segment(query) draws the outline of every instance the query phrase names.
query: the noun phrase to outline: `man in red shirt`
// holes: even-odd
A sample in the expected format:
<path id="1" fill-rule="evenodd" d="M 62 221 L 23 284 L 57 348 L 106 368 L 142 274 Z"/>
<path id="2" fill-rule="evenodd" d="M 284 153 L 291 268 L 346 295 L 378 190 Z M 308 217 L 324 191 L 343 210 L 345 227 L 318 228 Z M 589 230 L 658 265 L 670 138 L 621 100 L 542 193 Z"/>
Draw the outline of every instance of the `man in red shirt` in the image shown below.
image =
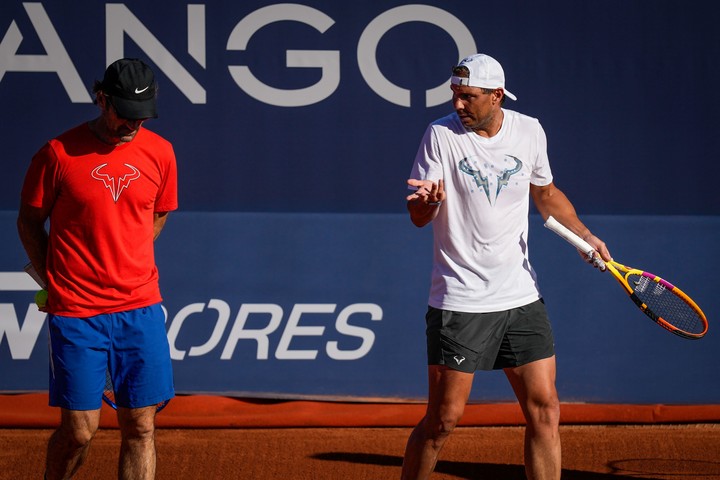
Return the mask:
<path id="1" fill-rule="evenodd" d="M 156 117 L 156 85 L 152 70 L 139 59 L 121 59 L 109 65 L 102 80 L 94 85 L 99 116 L 64 133 L 44 145 L 32 159 L 23 186 L 18 221 L 19 236 L 35 270 L 47 285 L 48 297 L 44 310 L 48 313 L 50 345 L 50 405 L 61 407 L 61 424 L 49 440 L 45 475 L 48 480 L 70 478 L 82 464 L 99 425 L 101 401 L 107 369 L 113 379 L 121 435 L 120 476 L 124 479 L 153 479 L 155 474 L 154 422 L 157 404 L 174 397 L 173 378 L 153 244 L 166 222 L 168 212 L 177 209 L 177 171 L 174 150 L 168 141 L 143 127 L 145 120 Z M 49 218 L 49 232 L 44 226 Z"/>

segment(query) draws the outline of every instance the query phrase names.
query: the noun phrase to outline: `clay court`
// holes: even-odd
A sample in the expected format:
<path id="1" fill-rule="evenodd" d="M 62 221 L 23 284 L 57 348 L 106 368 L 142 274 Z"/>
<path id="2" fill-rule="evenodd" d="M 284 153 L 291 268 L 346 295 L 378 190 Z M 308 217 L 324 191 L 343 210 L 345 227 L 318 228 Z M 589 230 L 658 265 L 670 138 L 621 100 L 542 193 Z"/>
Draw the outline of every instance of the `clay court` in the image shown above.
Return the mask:
<path id="1" fill-rule="evenodd" d="M 179 396 L 160 414 L 157 422 L 158 480 L 205 479 L 343 479 L 399 479 L 404 446 L 412 426 L 423 415 L 423 404 L 255 400 L 208 396 Z M 720 479 L 720 407 L 712 405 L 698 406 L 564 404 L 562 408 L 563 479 L 591 480 L 612 479 Z M 469 405 L 461 425 L 444 449 L 433 479 L 523 479 L 522 452 L 522 417 L 514 404 Z M 57 420 L 57 410 L 47 407 L 45 394 L 0 395 L 0 480 L 41 479 L 45 445 Z M 119 438 L 112 410 L 104 406 L 101 429 L 93 443 L 88 462 L 75 478 L 79 480 L 116 479 Z"/>

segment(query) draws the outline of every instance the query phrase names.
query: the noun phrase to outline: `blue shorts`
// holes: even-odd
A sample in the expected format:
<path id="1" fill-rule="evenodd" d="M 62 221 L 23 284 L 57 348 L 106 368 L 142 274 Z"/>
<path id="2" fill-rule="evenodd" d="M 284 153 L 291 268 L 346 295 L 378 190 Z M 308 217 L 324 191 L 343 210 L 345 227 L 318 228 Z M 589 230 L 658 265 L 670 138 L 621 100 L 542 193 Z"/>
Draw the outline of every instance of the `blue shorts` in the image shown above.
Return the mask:
<path id="1" fill-rule="evenodd" d="M 104 314 L 86 318 L 65 317 L 52 314 L 48 315 L 50 359 L 50 376 L 49 391 L 50 405 L 73 410 L 93 410 L 101 408 L 101 399 L 105 384 L 106 368 L 110 371 L 115 388 L 116 403 L 121 407 L 138 408 L 153 405 L 172 398 L 174 394 L 172 366 L 165 327 L 165 316 L 160 303 L 150 306 L 123 312 Z"/>

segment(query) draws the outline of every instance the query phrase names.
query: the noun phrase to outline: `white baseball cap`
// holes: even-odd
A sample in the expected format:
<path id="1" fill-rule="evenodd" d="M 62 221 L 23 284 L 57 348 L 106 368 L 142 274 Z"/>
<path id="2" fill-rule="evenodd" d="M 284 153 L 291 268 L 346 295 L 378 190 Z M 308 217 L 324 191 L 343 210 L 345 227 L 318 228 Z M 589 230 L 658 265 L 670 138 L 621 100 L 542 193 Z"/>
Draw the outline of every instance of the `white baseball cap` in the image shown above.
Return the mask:
<path id="1" fill-rule="evenodd" d="M 488 55 L 482 54 L 475 54 L 461 60 L 457 67 L 466 67 L 469 72 L 469 78 L 452 76 L 451 83 L 455 85 L 460 85 L 492 89 L 502 88 L 506 96 L 513 100 L 517 100 L 516 96 L 510 92 L 505 87 L 505 81 L 504 70 L 498 61 Z"/>

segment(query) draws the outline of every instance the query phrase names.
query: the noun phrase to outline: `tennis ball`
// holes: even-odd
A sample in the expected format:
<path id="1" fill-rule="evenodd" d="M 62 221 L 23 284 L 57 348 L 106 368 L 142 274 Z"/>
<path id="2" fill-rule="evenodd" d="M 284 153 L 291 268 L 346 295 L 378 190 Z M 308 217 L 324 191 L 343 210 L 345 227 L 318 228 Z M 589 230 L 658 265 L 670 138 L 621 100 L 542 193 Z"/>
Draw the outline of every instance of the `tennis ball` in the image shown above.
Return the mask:
<path id="1" fill-rule="evenodd" d="M 40 308 L 44 308 L 46 305 L 48 296 L 48 292 L 44 289 L 39 291 L 35 294 L 35 302 L 39 309 Z"/>

